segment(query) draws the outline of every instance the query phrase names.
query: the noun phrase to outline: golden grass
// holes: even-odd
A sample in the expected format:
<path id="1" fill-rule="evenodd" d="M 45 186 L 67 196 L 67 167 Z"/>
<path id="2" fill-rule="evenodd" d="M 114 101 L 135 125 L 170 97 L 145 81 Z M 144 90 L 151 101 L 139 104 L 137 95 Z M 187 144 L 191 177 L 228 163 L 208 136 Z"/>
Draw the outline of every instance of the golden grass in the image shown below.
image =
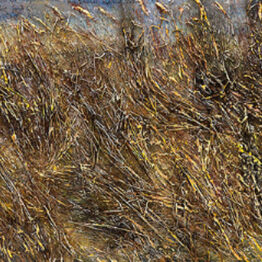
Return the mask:
<path id="1" fill-rule="evenodd" d="M 196 0 L 200 18 L 190 21 L 190 33 L 186 34 L 174 25 L 174 32 L 165 32 L 176 40 L 166 43 L 158 30 L 151 30 L 151 35 L 136 37 L 132 31 L 132 24 L 128 23 L 117 41 L 106 41 L 91 32 L 71 29 L 57 9 L 46 21 L 38 21 L 39 25 L 35 25 L 25 19 L 19 21 L 17 25 L 1 31 L 2 59 L 0 89 L 1 152 L 0 157 L 0 256 L 3 261 L 97 261 L 101 259 L 123 261 L 223 261 L 261 261 L 262 253 L 261 217 L 262 153 L 262 121 L 261 106 L 262 102 L 261 35 L 260 24 L 253 21 L 248 33 L 238 41 L 226 34 L 216 32 L 208 20 L 204 6 Z M 142 41 L 147 36 L 149 44 Z"/>

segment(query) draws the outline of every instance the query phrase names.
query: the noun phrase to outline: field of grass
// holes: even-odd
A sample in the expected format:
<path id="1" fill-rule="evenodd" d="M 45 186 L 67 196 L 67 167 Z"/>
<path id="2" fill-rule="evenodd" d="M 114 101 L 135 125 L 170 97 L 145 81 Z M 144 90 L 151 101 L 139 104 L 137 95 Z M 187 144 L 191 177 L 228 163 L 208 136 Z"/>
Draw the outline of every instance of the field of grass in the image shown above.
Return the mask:
<path id="1" fill-rule="evenodd" d="M 262 260 L 262 91 L 262 4 L 258 1 L 251 1 L 247 4 L 248 30 L 235 36 L 216 30 L 208 19 L 205 7 L 200 1 L 194 0 L 198 15 L 187 21 L 187 34 L 174 22 L 166 29 L 164 25 L 170 14 L 169 10 L 159 4 L 159 24 L 146 30 L 132 21 L 130 16 L 117 21 L 104 12 L 106 17 L 120 29 L 117 37 L 104 39 L 91 30 L 72 29 L 58 9 L 52 8 L 44 20 L 38 20 L 35 24 L 25 19 L 20 19 L 16 24 L 3 26 L 0 30 L 1 59 L 0 76 L 0 261 L 126 261 L 248 261 L 253 262 Z M 87 16 L 88 22 L 92 19 L 85 10 L 78 8 L 79 13 Z M 217 10 L 226 18 L 227 14 L 219 4 Z M 141 2 L 142 12 L 147 11 Z"/>

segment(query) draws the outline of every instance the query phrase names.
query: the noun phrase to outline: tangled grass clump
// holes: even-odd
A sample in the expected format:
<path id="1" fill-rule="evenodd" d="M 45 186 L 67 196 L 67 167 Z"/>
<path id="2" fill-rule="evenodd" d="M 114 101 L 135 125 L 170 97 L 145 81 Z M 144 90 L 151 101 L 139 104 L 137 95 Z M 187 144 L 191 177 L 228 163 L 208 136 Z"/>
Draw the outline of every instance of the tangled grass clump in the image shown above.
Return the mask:
<path id="1" fill-rule="evenodd" d="M 23 18 L 15 26 L 1 27 L 1 48 L 2 56 L 0 88 L 0 189 L 0 257 L 4 261 L 102 261 L 98 259 L 131 261 L 261 261 L 262 253 L 261 199 L 262 173 L 262 59 L 261 24 L 253 21 L 248 33 L 237 40 L 225 33 L 216 32 L 208 20 L 204 7 L 200 1 L 196 1 L 199 8 L 199 19 L 195 18 L 188 24 L 190 31 L 186 34 L 174 24 L 175 31 L 168 33 L 176 40 L 166 43 L 159 30 L 152 30 L 150 35 L 145 36 L 143 32 L 137 37 L 132 22 L 126 23 L 129 28 L 122 28 L 118 38 L 105 41 L 93 32 L 73 29 L 69 26 L 61 13 L 54 9 L 54 14 L 44 21 L 38 20 L 38 26 Z M 150 42 L 143 41 L 146 36 Z"/>

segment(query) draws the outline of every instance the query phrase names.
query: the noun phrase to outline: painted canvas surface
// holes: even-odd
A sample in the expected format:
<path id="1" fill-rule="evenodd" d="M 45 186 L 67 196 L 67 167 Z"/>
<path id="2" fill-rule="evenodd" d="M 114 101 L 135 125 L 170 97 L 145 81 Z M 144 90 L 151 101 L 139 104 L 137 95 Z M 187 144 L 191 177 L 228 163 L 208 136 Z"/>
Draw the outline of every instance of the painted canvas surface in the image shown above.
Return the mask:
<path id="1" fill-rule="evenodd" d="M 135 0 L 49 0 L 9 0 L 0 3 L 0 262 L 43 262 L 48 261 L 83 262 L 160 261 L 197 262 L 236 261 L 257 262 L 262 260 L 262 25 L 262 4 L 260 0 Z"/>

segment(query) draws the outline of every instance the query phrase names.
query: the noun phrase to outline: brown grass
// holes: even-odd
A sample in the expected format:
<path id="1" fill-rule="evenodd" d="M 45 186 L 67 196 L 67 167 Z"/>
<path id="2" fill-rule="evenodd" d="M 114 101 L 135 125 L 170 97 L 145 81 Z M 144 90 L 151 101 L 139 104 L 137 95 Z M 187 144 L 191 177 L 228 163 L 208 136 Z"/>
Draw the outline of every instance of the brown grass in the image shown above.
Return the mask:
<path id="1" fill-rule="evenodd" d="M 262 151 L 262 106 L 261 34 L 260 25 L 253 22 L 248 32 L 238 41 L 225 33 L 217 33 L 208 22 L 204 7 L 199 3 L 199 19 L 193 19 L 189 25 L 191 33 L 185 34 L 174 25 L 175 31 L 168 34 L 176 41 L 165 42 L 159 31 L 152 29 L 149 35 L 142 34 L 138 37 L 132 34 L 132 25 L 128 23 L 119 39 L 109 42 L 91 32 L 71 29 L 60 12 L 36 25 L 24 19 L 15 26 L 1 29 L 2 58 L 0 89 L 0 141 L 1 145 L 0 162 L 0 256 L 3 261 L 94 261 L 98 259 L 129 261 L 261 261 L 262 253 L 261 219 Z M 143 41 L 147 36 L 149 44 Z"/>

